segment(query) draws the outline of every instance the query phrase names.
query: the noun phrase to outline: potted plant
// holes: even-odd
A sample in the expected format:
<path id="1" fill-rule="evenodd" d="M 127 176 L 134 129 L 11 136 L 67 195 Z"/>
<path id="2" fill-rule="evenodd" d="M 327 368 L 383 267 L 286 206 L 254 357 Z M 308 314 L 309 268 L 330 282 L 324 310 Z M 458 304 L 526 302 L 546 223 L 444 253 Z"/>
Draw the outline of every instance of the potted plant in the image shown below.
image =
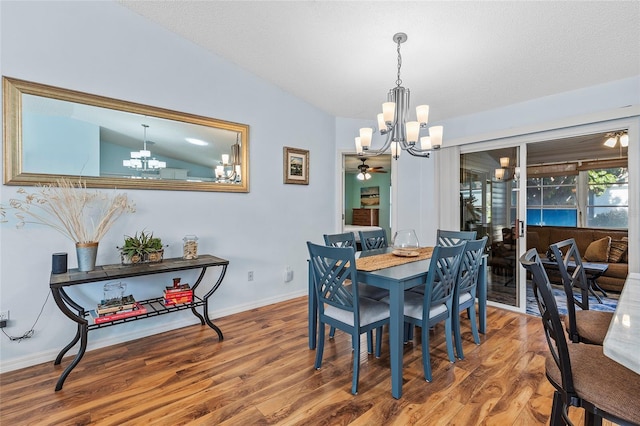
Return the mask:
<path id="1" fill-rule="evenodd" d="M 117 247 L 120 251 L 122 264 L 154 263 L 163 261 L 164 247 L 160 238 L 153 236 L 153 233 L 148 233 L 141 231 L 140 233 L 136 232 L 134 236 L 125 236 L 123 247 Z"/>

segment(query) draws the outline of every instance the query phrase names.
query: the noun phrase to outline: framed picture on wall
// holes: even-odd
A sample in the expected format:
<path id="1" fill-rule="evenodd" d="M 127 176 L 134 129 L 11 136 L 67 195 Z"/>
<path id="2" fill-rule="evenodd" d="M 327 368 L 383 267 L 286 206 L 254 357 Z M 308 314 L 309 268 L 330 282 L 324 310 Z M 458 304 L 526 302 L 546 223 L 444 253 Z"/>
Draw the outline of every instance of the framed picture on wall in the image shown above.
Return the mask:
<path id="1" fill-rule="evenodd" d="M 288 147 L 284 147 L 284 163 L 283 167 L 284 173 L 284 184 L 298 184 L 309 185 L 309 151 L 305 150 Z"/>
<path id="2" fill-rule="evenodd" d="M 368 206 L 378 206 L 380 203 L 380 194 L 379 185 L 374 187 L 362 187 L 360 191 L 361 195 L 361 206 L 365 207 Z"/>

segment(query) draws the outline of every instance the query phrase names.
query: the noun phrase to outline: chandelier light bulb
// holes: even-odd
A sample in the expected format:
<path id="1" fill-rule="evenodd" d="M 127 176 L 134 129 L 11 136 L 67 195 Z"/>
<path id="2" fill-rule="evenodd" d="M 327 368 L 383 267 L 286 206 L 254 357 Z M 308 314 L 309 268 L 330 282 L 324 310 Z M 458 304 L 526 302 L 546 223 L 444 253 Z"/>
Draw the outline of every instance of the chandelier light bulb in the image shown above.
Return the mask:
<path id="1" fill-rule="evenodd" d="M 416 107 L 416 111 L 417 121 L 421 124 L 427 124 L 428 122 L 429 110 L 429 106 L 427 105 L 420 105 Z"/>
<path id="2" fill-rule="evenodd" d="M 360 137 L 361 145 L 364 150 L 368 149 L 371 143 L 372 136 L 373 130 L 372 128 L 360 128 Z"/>
<path id="3" fill-rule="evenodd" d="M 361 154 L 363 150 L 362 148 L 361 139 L 360 137 L 356 137 L 355 140 L 356 152 L 357 154 Z"/>
<path id="4" fill-rule="evenodd" d="M 389 124 L 393 124 L 395 117 L 395 109 L 396 105 L 395 102 L 386 102 L 382 104 L 383 116 L 385 122 Z"/>
<path id="5" fill-rule="evenodd" d="M 406 138 L 408 143 L 410 144 L 414 144 L 418 141 L 420 128 L 420 123 L 417 121 L 411 121 L 406 123 Z"/>
<path id="6" fill-rule="evenodd" d="M 442 145 L 443 133 L 443 126 L 433 126 L 429 128 L 429 133 L 431 141 L 432 147 L 434 149 L 440 149 Z"/>
<path id="7" fill-rule="evenodd" d="M 421 145 L 421 149 L 424 150 L 429 150 L 433 147 L 431 145 L 431 141 L 430 137 L 426 136 L 420 138 Z"/>
<path id="8" fill-rule="evenodd" d="M 401 149 L 399 145 L 399 142 L 392 142 L 391 147 L 391 153 L 393 158 L 397 160 L 399 158 Z"/>
<path id="9" fill-rule="evenodd" d="M 619 138 L 620 143 L 622 147 L 628 147 L 629 141 L 629 137 L 627 133 L 623 133 Z"/>

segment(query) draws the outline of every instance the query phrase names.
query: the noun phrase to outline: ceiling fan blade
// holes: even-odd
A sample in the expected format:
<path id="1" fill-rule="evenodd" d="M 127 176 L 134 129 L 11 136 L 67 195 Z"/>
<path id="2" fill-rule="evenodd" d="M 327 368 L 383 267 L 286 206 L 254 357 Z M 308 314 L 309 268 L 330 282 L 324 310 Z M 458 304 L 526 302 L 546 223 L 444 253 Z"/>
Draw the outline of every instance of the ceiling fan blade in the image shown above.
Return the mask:
<path id="1" fill-rule="evenodd" d="M 387 171 L 383 170 L 374 170 L 376 169 L 372 170 L 371 169 L 367 171 L 370 173 L 387 173 Z"/>

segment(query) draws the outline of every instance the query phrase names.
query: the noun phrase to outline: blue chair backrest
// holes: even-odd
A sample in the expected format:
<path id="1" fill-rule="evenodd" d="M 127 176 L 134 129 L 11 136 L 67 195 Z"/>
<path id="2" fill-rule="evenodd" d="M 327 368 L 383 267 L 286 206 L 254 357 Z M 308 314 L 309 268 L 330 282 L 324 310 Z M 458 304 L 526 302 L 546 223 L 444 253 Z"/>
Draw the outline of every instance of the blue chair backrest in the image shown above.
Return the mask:
<path id="1" fill-rule="evenodd" d="M 356 247 L 356 242 L 355 235 L 351 232 L 344 232 L 346 233 L 334 234 L 324 234 L 324 241 L 327 246 L 338 247 Z"/>
<path id="2" fill-rule="evenodd" d="M 451 303 L 466 242 L 463 242 L 457 245 L 448 247 L 440 246 L 435 246 L 432 256 L 425 286 L 424 309 L 425 318 L 428 318 L 429 311 L 431 306 L 444 303 L 451 309 Z"/>
<path id="3" fill-rule="evenodd" d="M 463 241 L 476 240 L 477 231 L 452 231 L 437 229 L 437 245 L 446 246 L 450 246 L 458 244 Z"/>
<path id="4" fill-rule="evenodd" d="M 347 285 L 357 281 L 357 273 L 355 265 L 355 249 L 351 247 L 340 248 L 314 244 L 307 242 L 316 293 L 321 314 L 324 313 L 325 304 L 352 312 L 357 320 L 359 319 L 357 306 L 358 294 L 358 285 Z"/>
<path id="5" fill-rule="evenodd" d="M 386 231 L 382 229 L 376 229 L 378 230 L 364 231 L 359 231 L 360 241 L 363 251 L 389 247 L 386 236 Z"/>
<path id="6" fill-rule="evenodd" d="M 457 287 L 459 293 L 470 292 L 475 298 L 475 291 L 477 284 L 480 267 L 482 263 L 482 258 L 488 238 L 489 237 L 485 236 L 481 239 L 477 240 L 467 241 L 465 247 L 459 270 L 458 286 Z"/>

